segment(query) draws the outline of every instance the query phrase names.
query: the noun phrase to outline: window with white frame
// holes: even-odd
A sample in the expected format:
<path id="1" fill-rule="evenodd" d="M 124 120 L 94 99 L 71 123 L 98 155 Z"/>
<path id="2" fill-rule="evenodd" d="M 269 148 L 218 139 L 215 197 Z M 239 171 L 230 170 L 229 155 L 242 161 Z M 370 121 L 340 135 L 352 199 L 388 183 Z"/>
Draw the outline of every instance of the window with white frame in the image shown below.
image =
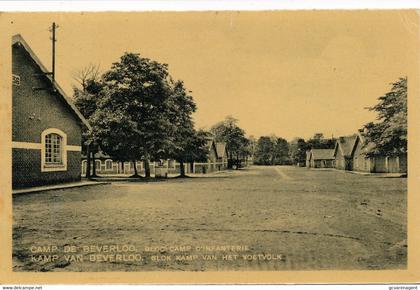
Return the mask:
<path id="1" fill-rule="evenodd" d="M 55 133 L 50 133 L 45 136 L 45 165 L 62 165 L 63 163 L 63 144 L 62 140 L 63 140 L 62 136 L 59 135 Z"/>
<path id="2" fill-rule="evenodd" d="M 67 136 L 64 132 L 59 129 L 55 128 L 48 128 L 41 133 L 41 170 L 42 172 L 55 171 L 67 171 Z"/>
<path id="3" fill-rule="evenodd" d="M 95 166 L 97 170 L 101 170 L 101 161 L 99 160 L 95 160 Z"/>
<path id="4" fill-rule="evenodd" d="M 105 163 L 106 170 L 112 170 L 112 160 L 106 160 Z"/>

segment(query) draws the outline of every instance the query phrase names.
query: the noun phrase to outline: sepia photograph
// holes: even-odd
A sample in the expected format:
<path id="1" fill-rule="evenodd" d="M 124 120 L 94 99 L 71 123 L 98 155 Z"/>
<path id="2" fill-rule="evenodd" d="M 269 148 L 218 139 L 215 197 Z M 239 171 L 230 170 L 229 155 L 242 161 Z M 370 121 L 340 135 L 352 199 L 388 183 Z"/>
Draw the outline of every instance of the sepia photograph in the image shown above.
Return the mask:
<path id="1" fill-rule="evenodd" d="M 417 12 L 412 10 L 236 11 L 96 13 L 18 13 L 0 16 L 10 32 L 9 42 L 11 119 L 12 268 L 12 272 L 167 272 L 278 271 L 407 270 L 412 244 L 408 245 L 408 134 L 408 92 L 413 80 L 417 78 L 419 29 Z"/>

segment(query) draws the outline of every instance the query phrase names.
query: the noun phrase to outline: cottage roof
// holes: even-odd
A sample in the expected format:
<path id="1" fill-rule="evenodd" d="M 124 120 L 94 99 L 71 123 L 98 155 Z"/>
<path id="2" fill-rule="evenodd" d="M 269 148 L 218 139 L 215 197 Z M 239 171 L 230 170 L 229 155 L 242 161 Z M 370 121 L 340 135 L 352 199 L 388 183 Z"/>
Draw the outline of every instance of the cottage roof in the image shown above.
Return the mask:
<path id="1" fill-rule="evenodd" d="M 226 143 L 222 142 L 217 142 L 216 145 L 216 149 L 217 155 L 220 159 L 221 158 L 225 157 L 226 153 Z"/>
<path id="2" fill-rule="evenodd" d="M 364 135 L 360 132 L 359 131 L 358 137 L 360 141 L 359 141 L 362 145 L 361 153 L 363 154 L 367 154 L 373 152 L 376 148 L 376 144 L 374 142 L 370 142 L 366 144 L 366 139 Z"/>
<path id="3" fill-rule="evenodd" d="M 216 155 L 216 159 L 217 157 L 217 150 L 214 139 L 212 139 L 208 138 L 206 142 L 206 147 L 208 151 L 209 149 L 209 152 L 213 150 L 213 151 Z"/>
<path id="4" fill-rule="evenodd" d="M 33 60 L 39 67 L 40 69 L 45 75 L 48 79 L 53 85 L 59 96 L 64 102 L 68 107 L 76 116 L 81 122 L 83 124 L 89 129 L 91 129 L 91 127 L 87 120 L 83 116 L 77 108 L 56 81 L 54 81 L 49 73 L 49 71 L 43 64 L 23 38 L 20 34 L 12 36 L 12 45 L 19 44 L 25 49 Z"/>
<path id="5" fill-rule="evenodd" d="M 357 135 L 353 135 L 349 136 L 346 136 L 340 137 L 337 139 L 335 151 L 334 152 L 337 150 L 340 150 L 344 156 L 349 157 L 351 157 L 353 153 L 354 147 L 356 143 L 357 137 Z"/>
<path id="6" fill-rule="evenodd" d="M 312 149 L 311 151 L 313 161 L 314 160 L 333 160 L 334 158 L 334 149 Z"/>
<path id="7" fill-rule="evenodd" d="M 357 133 L 357 135 L 362 144 L 365 143 L 365 139 L 366 140 L 363 132 L 359 130 Z"/>
<path id="8" fill-rule="evenodd" d="M 207 140 L 206 145 L 206 147 L 210 150 L 212 148 L 214 141 L 212 140 Z"/>
<path id="9" fill-rule="evenodd" d="M 376 148 L 376 144 L 372 142 L 369 142 L 369 143 L 363 146 L 362 151 L 363 154 L 367 154 L 373 152 Z"/>

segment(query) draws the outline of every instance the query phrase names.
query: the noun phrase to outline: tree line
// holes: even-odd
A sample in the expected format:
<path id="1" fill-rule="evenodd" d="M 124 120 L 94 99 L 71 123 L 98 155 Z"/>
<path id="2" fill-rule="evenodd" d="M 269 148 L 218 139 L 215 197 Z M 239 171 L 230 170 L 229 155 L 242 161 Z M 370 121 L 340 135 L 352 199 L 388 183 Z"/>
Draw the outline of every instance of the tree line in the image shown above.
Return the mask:
<path id="1" fill-rule="evenodd" d="M 378 154 L 386 156 L 396 155 L 407 152 L 407 77 L 403 77 L 391 84 L 391 90 L 378 98 L 379 103 L 374 106 L 366 108 L 377 113 L 377 117 L 376 122 L 370 122 L 364 125 L 360 130 L 362 134 L 366 139 L 365 146 L 370 143 L 375 145 L 368 155 L 374 155 Z M 327 138 L 321 133 L 317 133 L 309 139 L 296 138 L 289 142 L 282 138 L 274 135 L 270 136 L 262 136 L 255 142 L 254 153 L 254 163 L 264 165 L 305 164 L 306 156 L 306 151 L 313 149 L 333 149 L 336 142 L 336 137 Z"/>
<path id="2" fill-rule="evenodd" d="M 268 136 L 261 136 L 256 142 L 254 154 L 254 164 L 263 165 L 278 165 L 305 164 L 306 156 L 306 151 L 312 149 L 329 149 L 334 148 L 336 138 L 325 138 L 322 133 L 316 133 L 314 136 L 306 141 L 302 138 L 295 138 L 289 142 L 285 139 L 274 135 Z"/>
<path id="3" fill-rule="evenodd" d="M 252 136 L 246 138 L 246 132 L 238 124 L 238 120 L 230 116 L 212 126 L 210 130 L 196 129 L 192 117 L 197 108 L 190 91 L 186 89 L 184 82 L 180 80 L 174 80 L 169 73 L 168 66 L 135 53 L 125 53 L 118 62 L 113 63 L 109 70 L 101 74 L 98 67 L 91 65 L 81 71 L 76 80 L 80 86 L 74 88 L 75 104 L 90 123 L 93 129 L 83 132 L 83 152 L 88 158 L 86 175 L 96 174 L 95 163 L 95 155 L 100 149 L 116 161 L 133 163 L 134 177 L 139 177 L 136 165 L 138 161 L 142 161 L 146 177 L 150 177 L 150 167 L 149 162 L 164 159 L 173 159 L 180 163 L 180 176 L 185 176 L 184 163 L 205 162 L 209 151 L 206 145 L 209 138 L 226 144 L 228 168 L 240 168 L 243 162 L 252 156 L 254 164 L 269 165 L 304 164 L 306 159 L 306 151 L 312 149 L 331 149 L 335 147 L 336 138 L 327 138 L 321 133 L 317 133 L 309 139 L 296 138 L 289 142 L 285 139 L 274 135 L 261 137 L 257 140 Z M 377 112 L 378 116 L 376 122 L 369 122 L 362 129 L 368 144 L 372 142 L 377 145 L 370 154 L 382 154 L 389 155 L 407 152 L 407 78 L 403 77 L 393 84 L 390 91 L 378 98 L 378 104 L 367 109 Z"/>
<path id="4" fill-rule="evenodd" d="M 137 161 L 142 161 L 147 179 L 151 175 L 149 162 L 170 158 L 180 163 L 180 176 L 185 176 L 184 163 L 205 162 L 208 154 L 207 141 L 212 138 L 219 142 L 225 142 L 228 154 L 228 168 L 239 167 L 249 153 L 248 147 L 249 143 L 245 135 L 245 131 L 238 126 L 238 121 L 230 116 L 215 125 L 208 131 L 195 129 L 192 115 L 197 108 L 190 91 L 186 89 L 183 81 L 173 79 L 169 74 L 168 65 L 143 57 L 136 53 L 125 53 L 118 62 L 113 63 L 109 70 L 101 74 L 98 67 L 94 65 L 90 65 L 81 71 L 76 78 L 79 85 L 73 88 L 75 104 L 91 125 L 92 129 L 83 132 L 83 152 L 87 157 L 86 177 L 96 176 L 95 159 L 96 154 L 100 150 L 109 155 L 114 161 L 123 162 L 132 162 L 134 170 L 134 177 L 140 177 L 137 168 Z"/>

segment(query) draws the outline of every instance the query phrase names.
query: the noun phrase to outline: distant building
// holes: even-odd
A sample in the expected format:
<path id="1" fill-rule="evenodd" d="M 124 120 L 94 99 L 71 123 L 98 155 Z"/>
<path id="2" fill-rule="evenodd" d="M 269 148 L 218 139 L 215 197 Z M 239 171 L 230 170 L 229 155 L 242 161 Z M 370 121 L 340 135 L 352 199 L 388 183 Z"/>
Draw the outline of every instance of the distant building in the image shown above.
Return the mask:
<path id="1" fill-rule="evenodd" d="M 310 167 L 310 155 L 311 153 L 309 149 L 308 151 L 307 149 L 306 154 L 305 166 L 308 168 Z"/>
<path id="2" fill-rule="evenodd" d="M 95 153 L 95 169 L 97 174 L 130 174 L 132 171 L 134 174 L 134 168 L 131 162 L 118 162 L 113 160 L 110 156 L 106 154 L 101 151 Z M 87 156 L 82 154 L 82 175 L 86 175 L 87 163 Z M 91 171 L 93 166 L 93 161 L 91 158 Z M 140 165 L 141 161 L 136 164 Z"/>
<path id="3" fill-rule="evenodd" d="M 226 145 L 226 143 L 222 142 L 216 142 L 217 163 L 216 166 L 218 171 L 226 169 L 228 165 L 228 155 Z"/>
<path id="4" fill-rule="evenodd" d="M 316 168 L 333 168 L 334 166 L 334 149 L 311 149 L 311 150 L 307 152 L 307 167 Z"/>
<path id="5" fill-rule="evenodd" d="M 95 154 L 95 160 L 96 174 L 101 175 L 131 175 L 135 173 L 133 161 L 129 161 L 121 162 L 115 161 L 109 156 L 101 151 Z M 167 173 L 180 173 L 180 165 L 174 160 L 171 159 L 167 160 L 152 161 L 149 163 L 149 167 L 152 174 L 154 174 L 156 168 L 166 168 Z M 136 166 L 138 174 L 143 174 L 145 173 L 143 161 L 136 161 Z M 82 158 L 82 175 L 86 175 L 87 165 L 87 157 L 83 155 Z M 184 163 L 185 173 L 191 173 L 188 169 L 188 163 Z M 93 166 L 93 161 L 91 158 L 91 171 Z"/>
<path id="6" fill-rule="evenodd" d="M 81 135 L 83 127 L 91 127 L 57 83 L 53 81 L 48 71 L 25 41 L 20 35 L 15 35 L 12 40 L 12 74 L 13 78 L 12 89 L 12 184 L 14 188 L 36 186 L 66 182 L 79 181 L 81 177 Z"/>
<path id="7" fill-rule="evenodd" d="M 95 154 L 95 160 L 96 174 L 101 175 L 130 175 L 134 174 L 134 165 L 132 161 L 119 162 L 114 160 L 108 155 L 101 151 Z M 180 173 L 180 164 L 171 158 L 167 160 L 152 161 L 149 163 L 149 167 L 152 174 L 156 173 L 154 169 L 164 167 L 169 174 L 173 174 Z M 143 161 L 136 161 L 136 167 L 139 175 L 145 173 Z M 86 175 L 87 165 L 87 158 L 84 154 L 82 157 L 82 175 Z M 184 163 L 185 173 L 191 173 L 189 163 Z M 91 171 L 93 166 L 93 161 L 91 158 Z"/>
<path id="8" fill-rule="evenodd" d="M 207 162 L 204 162 L 194 163 L 193 173 L 206 173 L 215 171 L 217 169 L 216 164 L 218 158 L 216 144 L 214 140 L 214 139 L 209 137 L 206 142 L 206 148 L 208 151 L 207 158 Z"/>
<path id="9" fill-rule="evenodd" d="M 185 173 L 206 173 L 223 170 L 227 168 L 227 155 L 225 143 L 217 143 L 209 137 L 206 144 L 208 151 L 208 156 L 206 162 L 194 162 L 193 164 L 186 162 L 184 164 Z M 119 162 L 115 161 L 108 155 L 101 151 L 95 154 L 95 159 L 96 173 L 100 175 L 113 175 L 117 174 L 128 175 L 134 174 L 134 167 L 133 162 Z M 175 174 L 180 173 L 180 164 L 176 161 L 172 159 L 162 160 L 154 162 L 150 162 L 150 169 L 153 174 L 156 167 L 165 167 L 169 174 Z M 86 175 L 87 163 L 87 158 L 84 154 L 82 157 L 81 170 L 83 175 Z M 144 167 L 142 161 L 137 161 L 136 164 L 137 170 L 139 174 L 144 174 Z M 91 169 L 93 165 L 93 160 L 91 160 Z"/>
<path id="10" fill-rule="evenodd" d="M 389 155 L 375 153 L 376 146 L 377 145 L 371 142 L 367 144 L 363 134 L 359 133 L 349 136 L 341 137 L 337 140 L 334 153 L 335 159 L 335 165 L 336 169 L 355 171 L 375 173 L 407 173 L 407 153 L 394 154 L 390 153 Z"/>
<path id="11" fill-rule="evenodd" d="M 359 133 L 356 140 L 355 145 L 353 156 L 353 170 L 358 171 L 364 172 L 381 173 L 407 173 L 407 153 L 402 153 L 397 155 L 393 155 L 387 156 L 373 153 L 377 145 L 371 142 L 367 144 L 365 139 L 363 135 Z"/>
<path id="12" fill-rule="evenodd" d="M 356 141 L 353 159 L 353 167 L 355 171 L 368 172 L 387 172 L 385 161 L 386 158 L 382 156 L 377 156 L 376 158 L 367 156 L 371 152 L 375 149 L 376 145 L 373 143 L 365 144 L 365 138 L 360 134 L 359 134 Z"/>
<path id="13" fill-rule="evenodd" d="M 349 170 L 349 171 L 353 170 L 353 155 L 357 137 L 357 135 L 353 135 L 349 136 L 339 137 L 336 142 L 334 150 L 335 163 L 335 167 L 338 169 L 345 170 Z"/>

